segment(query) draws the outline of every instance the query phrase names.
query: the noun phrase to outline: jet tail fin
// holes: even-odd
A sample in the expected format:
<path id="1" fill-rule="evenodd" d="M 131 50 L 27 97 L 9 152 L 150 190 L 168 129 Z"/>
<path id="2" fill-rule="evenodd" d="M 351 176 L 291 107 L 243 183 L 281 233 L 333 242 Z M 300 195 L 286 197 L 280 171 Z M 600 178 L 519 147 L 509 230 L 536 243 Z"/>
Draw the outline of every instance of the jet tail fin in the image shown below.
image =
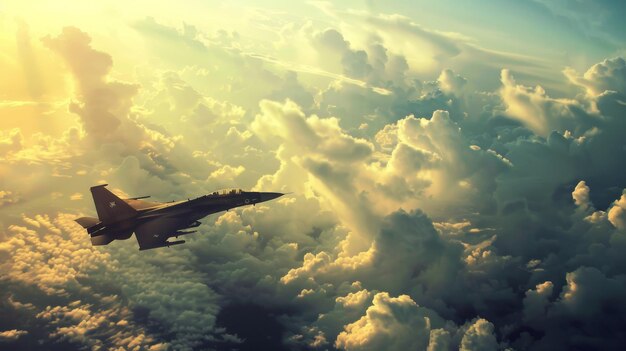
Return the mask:
<path id="1" fill-rule="evenodd" d="M 95 186 L 90 188 L 96 208 L 99 219 L 104 223 L 109 223 L 133 217 L 137 214 L 137 211 L 123 200 L 105 188 L 106 184 Z"/>

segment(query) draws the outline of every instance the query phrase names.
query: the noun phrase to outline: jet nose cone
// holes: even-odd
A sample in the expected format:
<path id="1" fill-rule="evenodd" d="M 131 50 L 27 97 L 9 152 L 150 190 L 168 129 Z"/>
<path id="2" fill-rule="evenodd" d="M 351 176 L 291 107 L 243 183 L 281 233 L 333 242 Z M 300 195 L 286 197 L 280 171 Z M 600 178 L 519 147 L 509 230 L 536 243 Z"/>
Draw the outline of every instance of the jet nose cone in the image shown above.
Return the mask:
<path id="1" fill-rule="evenodd" d="M 271 192 L 263 192 L 259 194 L 260 198 L 260 201 L 258 202 L 263 202 L 275 199 L 284 195 L 283 193 Z"/>

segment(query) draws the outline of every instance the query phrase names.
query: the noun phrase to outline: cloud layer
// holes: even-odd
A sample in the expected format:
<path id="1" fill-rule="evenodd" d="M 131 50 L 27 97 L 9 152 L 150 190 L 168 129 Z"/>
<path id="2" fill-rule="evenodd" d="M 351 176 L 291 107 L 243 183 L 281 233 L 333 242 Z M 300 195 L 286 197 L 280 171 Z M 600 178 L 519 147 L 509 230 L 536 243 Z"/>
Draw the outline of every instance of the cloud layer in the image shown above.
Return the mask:
<path id="1" fill-rule="evenodd" d="M 484 49 L 465 37 L 429 29 L 398 15 L 372 15 L 317 5 L 328 17 L 342 19 L 337 28 L 317 27 L 308 22 L 285 23 L 269 44 L 280 55 L 276 58 L 254 53 L 262 46 L 235 33 L 205 31 L 188 24 L 178 29 L 147 17 L 126 27 L 142 44 L 148 60 L 130 76 L 117 69 L 116 57 L 100 47 L 96 37 L 76 27 L 66 27 L 36 40 L 20 37 L 34 47 L 34 61 L 50 58 L 68 82 L 61 105 L 41 105 L 43 115 L 62 114 L 66 127 L 60 132 L 24 125 L 0 130 L 0 315 L 0 344 L 11 348 L 156 350 L 247 349 L 266 347 L 302 350 L 501 350 L 617 349 L 626 342 L 621 326 L 626 324 L 626 260 L 622 254 L 626 246 L 626 80 L 623 57 L 611 58 L 595 64 L 584 73 L 562 68 L 570 86 L 557 91 L 526 82 L 548 67 L 527 58 Z M 184 246 L 139 253 L 133 240 L 95 248 L 73 218 L 94 213 L 87 187 L 104 181 L 122 195 L 150 195 L 161 201 L 189 197 L 229 186 L 294 193 L 269 203 L 208 217 Z M 433 72 L 416 70 L 416 60 L 429 63 Z M 477 66 L 490 83 L 474 79 Z M 534 71 L 515 70 L 526 63 Z M 498 58 L 484 67 L 485 57 Z M 43 84 L 38 99 L 47 97 Z M 407 38 L 419 43 L 406 47 Z"/>

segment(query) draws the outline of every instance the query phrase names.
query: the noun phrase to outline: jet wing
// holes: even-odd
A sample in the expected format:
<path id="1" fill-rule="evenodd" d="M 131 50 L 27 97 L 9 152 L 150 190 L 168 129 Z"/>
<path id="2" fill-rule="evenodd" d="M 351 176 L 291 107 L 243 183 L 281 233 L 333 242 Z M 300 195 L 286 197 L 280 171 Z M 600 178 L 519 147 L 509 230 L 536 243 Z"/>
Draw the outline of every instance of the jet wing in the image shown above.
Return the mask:
<path id="1" fill-rule="evenodd" d="M 177 231 L 181 226 L 181 221 L 171 218 L 158 218 L 138 226 L 135 230 L 135 235 L 139 245 L 140 250 L 144 250 L 167 246 L 171 246 L 185 243 L 185 240 L 173 241 L 168 241 L 169 238 L 178 234 L 185 234 Z"/>

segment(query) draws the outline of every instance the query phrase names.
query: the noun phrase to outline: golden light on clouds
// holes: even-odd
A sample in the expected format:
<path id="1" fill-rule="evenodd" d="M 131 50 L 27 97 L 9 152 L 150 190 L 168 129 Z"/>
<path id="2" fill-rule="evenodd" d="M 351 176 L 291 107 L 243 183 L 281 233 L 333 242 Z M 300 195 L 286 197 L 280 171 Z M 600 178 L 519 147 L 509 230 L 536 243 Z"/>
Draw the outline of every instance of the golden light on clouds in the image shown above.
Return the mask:
<path id="1" fill-rule="evenodd" d="M 63 1 L 8 1 L 0 5 L 0 316 L 0 343 L 14 349 L 117 349 L 150 350 L 255 349 L 344 350 L 524 350 L 617 349 L 625 343 L 622 330 L 626 291 L 624 251 L 626 247 L 626 121 L 626 64 L 622 5 L 608 1 L 579 1 L 575 10 L 565 1 L 453 1 L 305 3 L 274 1 L 250 2 L 189 1 L 174 4 L 119 0 L 96 2 Z M 180 246 L 139 253 L 133 237 L 96 248 L 74 218 L 96 215 L 88 187 L 106 183 L 121 198 L 149 195 L 161 202 L 192 198 L 228 187 L 289 193 L 280 200 L 208 216 Z"/>

